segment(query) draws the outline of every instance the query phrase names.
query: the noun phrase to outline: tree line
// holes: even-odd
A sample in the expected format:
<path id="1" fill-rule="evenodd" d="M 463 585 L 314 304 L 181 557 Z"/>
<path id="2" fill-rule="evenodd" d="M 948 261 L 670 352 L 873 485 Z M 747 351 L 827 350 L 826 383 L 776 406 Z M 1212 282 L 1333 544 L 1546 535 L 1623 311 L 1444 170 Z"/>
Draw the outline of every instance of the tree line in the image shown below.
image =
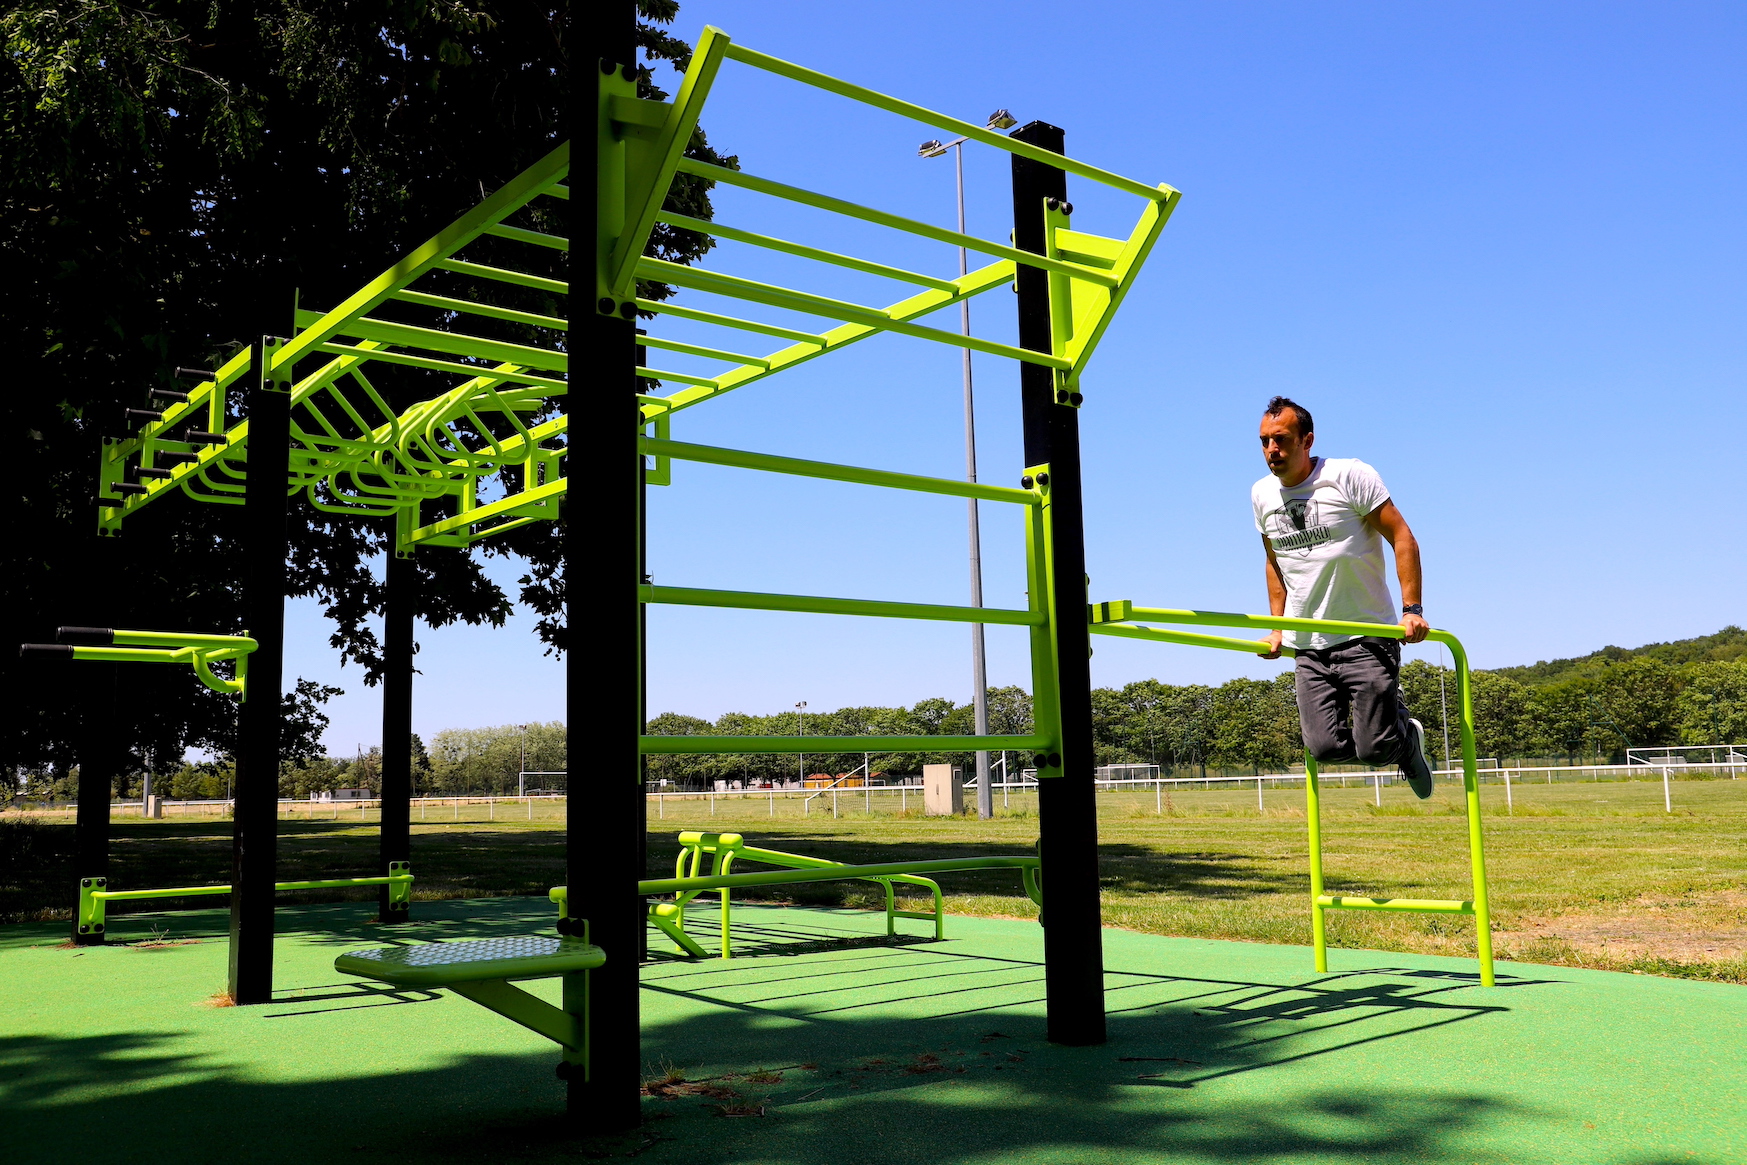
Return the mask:
<path id="1" fill-rule="evenodd" d="M 1747 633 L 1732 626 L 1714 636 L 1636 649 L 1609 648 L 1579 659 L 1472 673 L 1477 755 L 1505 760 L 1623 761 L 1626 747 L 1747 742 Z M 1153 764 L 1169 772 L 1279 772 L 1300 759 L 1303 748 L 1290 672 L 1269 680 L 1235 679 L 1220 685 L 1175 685 L 1152 679 L 1092 692 L 1094 738 L 1098 764 Z M 519 771 L 567 772 L 565 725 L 558 722 L 441 730 L 426 745 L 417 735 L 410 740 L 415 790 L 419 794 L 514 793 Z M 647 722 L 649 735 L 807 736 L 964 735 L 973 732 L 972 706 L 936 696 L 907 707 L 853 706 L 830 712 L 728 713 L 713 721 L 668 711 Z M 971 764 L 972 753 L 941 750 L 915 752 L 649 756 L 646 774 L 654 787 L 705 788 L 720 780 L 762 782 L 867 769 L 893 777 L 917 774 L 925 763 Z M 281 796 L 300 798 L 336 788 L 379 789 L 380 749 L 345 757 L 327 757 L 315 746 L 326 716 L 306 706 L 310 729 L 297 735 L 280 779 Z M 1415 659 L 1402 670 L 1403 699 L 1425 726 L 1432 756 L 1442 761 L 1446 724 L 1451 757 L 1459 757 L 1458 696 L 1454 671 Z M 158 769 L 155 791 L 179 799 L 227 797 L 233 770 L 228 759 Z M 77 770 L 12 770 L 0 777 L 0 799 L 18 795 L 71 797 Z M 989 690 L 990 733 L 1019 736 L 1032 730 L 1031 695 L 1018 686 Z M 119 796 L 139 795 L 143 769 L 117 783 Z M 565 788 L 564 778 L 541 777 L 528 788 Z M 1013 754 L 1015 772 L 1025 761 Z"/>

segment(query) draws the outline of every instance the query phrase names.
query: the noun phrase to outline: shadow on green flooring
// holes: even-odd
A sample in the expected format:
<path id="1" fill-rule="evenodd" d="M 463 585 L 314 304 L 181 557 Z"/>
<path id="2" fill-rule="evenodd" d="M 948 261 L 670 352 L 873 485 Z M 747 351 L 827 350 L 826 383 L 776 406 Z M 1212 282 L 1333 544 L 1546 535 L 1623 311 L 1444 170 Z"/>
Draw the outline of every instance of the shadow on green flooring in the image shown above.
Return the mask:
<path id="1" fill-rule="evenodd" d="M 643 969 L 644 1073 L 655 1080 L 643 1130 L 617 1138 L 590 1138 L 564 1115 L 554 1049 L 447 993 L 398 990 L 346 979 L 330 970 L 336 950 L 387 941 L 525 933 L 550 927 L 549 903 L 500 899 L 416 905 L 417 923 L 389 929 L 369 924 L 367 903 L 286 909 L 276 1002 L 259 1008 L 195 1010 L 204 983 L 222 974 L 223 943 L 101 952 L 95 964 L 77 952 L 28 951 L 29 966 L 74 967 L 100 990 L 114 984 L 113 1008 L 84 999 L 41 1014 L 44 1032 L 0 1022 L 0 1135 L 8 1165 L 48 1162 L 320 1163 L 387 1157 L 406 1162 L 551 1161 L 620 1157 L 688 1165 L 906 1165 L 1405 1162 L 1570 1162 L 1577 1165 L 1718 1165 L 1741 1158 L 1711 1151 L 1726 1115 L 1689 1138 L 1677 1123 L 1688 1110 L 1725 1107 L 1716 1095 L 1677 1101 L 1651 1096 L 1659 1076 L 1622 1077 L 1614 1094 L 1575 1095 L 1594 1074 L 1576 1047 L 1601 1062 L 1615 1040 L 1593 1014 L 1617 989 L 1722 1004 L 1717 1031 L 1739 1021 L 1731 990 L 1538 967 L 1500 975 L 1500 990 L 1481 991 L 1462 961 L 1374 955 L 1372 967 L 1326 975 L 1304 973 L 1304 950 L 1106 933 L 1110 1042 L 1095 1048 L 1059 1048 L 1042 1041 L 1043 975 L 1033 924 L 949 918 L 949 941 L 884 935 L 880 914 L 755 906 L 736 913 L 736 958 L 694 962 L 658 957 Z M 223 935 L 222 910 L 129 919 L 117 937 Z M 1618 1097 L 1636 1097 L 1674 1139 L 1594 1124 L 1628 1107 Z M 1690 1048 L 1691 1034 L 1656 1027 L 1641 1038 Z M 25 934 L 10 934 L 0 952 L 22 959 Z M 68 990 L 41 974 L 24 993 Z M 7 929 L 60 938 L 61 924 Z M 704 940 L 709 913 L 700 911 L 692 927 Z M 1712 1088 L 1738 1089 L 1737 1072 Z"/>

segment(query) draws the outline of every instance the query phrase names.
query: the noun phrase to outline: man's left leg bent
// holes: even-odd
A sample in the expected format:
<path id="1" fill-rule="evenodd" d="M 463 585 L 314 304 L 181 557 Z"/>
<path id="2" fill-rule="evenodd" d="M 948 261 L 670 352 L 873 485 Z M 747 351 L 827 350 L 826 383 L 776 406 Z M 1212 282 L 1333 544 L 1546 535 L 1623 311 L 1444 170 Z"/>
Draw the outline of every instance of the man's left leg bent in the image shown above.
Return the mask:
<path id="1" fill-rule="evenodd" d="M 1354 687 L 1353 710 L 1353 732 L 1355 752 L 1361 762 L 1371 764 L 1397 764 L 1420 800 L 1429 797 L 1434 789 L 1430 766 L 1425 758 L 1423 727 L 1413 719 L 1401 698 L 1399 681 L 1401 646 L 1398 641 L 1368 638 L 1358 641 L 1349 671 Z"/>
<path id="2" fill-rule="evenodd" d="M 1352 693 L 1352 729 L 1356 759 L 1361 763 L 1376 765 L 1398 763 L 1409 735 L 1406 710 L 1402 704 L 1399 685 L 1400 645 L 1397 641 L 1372 638 L 1350 641 L 1342 670 Z"/>

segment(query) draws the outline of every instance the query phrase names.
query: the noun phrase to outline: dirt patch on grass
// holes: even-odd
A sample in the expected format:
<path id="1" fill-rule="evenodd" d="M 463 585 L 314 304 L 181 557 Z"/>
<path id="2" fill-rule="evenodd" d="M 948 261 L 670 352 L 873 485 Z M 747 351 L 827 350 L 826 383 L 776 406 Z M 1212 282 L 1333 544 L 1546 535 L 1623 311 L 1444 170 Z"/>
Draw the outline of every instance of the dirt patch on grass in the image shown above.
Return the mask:
<path id="1" fill-rule="evenodd" d="M 1686 963 L 1747 961 L 1747 889 L 1726 889 L 1679 896 L 1644 896 L 1629 902 L 1612 903 L 1545 918 L 1526 919 L 1518 928 L 1498 934 L 1502 945 L 1525 952 L 1538 948 L 1565 946 L 1580 956 L 1611 963 L 1647 959 L 1671 960 Z"/>

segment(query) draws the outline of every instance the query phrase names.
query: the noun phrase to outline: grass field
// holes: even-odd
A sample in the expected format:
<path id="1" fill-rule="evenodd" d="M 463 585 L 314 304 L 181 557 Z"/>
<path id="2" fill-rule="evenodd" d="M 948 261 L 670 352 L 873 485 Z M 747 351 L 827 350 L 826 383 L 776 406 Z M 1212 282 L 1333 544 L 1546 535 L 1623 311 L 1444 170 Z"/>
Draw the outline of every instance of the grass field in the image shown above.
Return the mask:
<path id="1" fill-rule="evenodd" d="M 1673 814 L 1664 813 L 1660 782 L 1518 785 L 1507 816 L 1501 787 L 1485 787 L 1488 863 L 1499 952 L 1517 960 L 1747 983 L 1747 780 L 1675 781 Z M 1255 791 L 1184 787 L 1171 792 L 1100 793 L 1105 923 L 1152 934 L 1308 944 L 1307 868 L 1302 789 L 1267 790 L 1259 812 Z M 676 800 L 650 812 L 650 874 L 670 872 L 676 831 L 687 828 L 734 830 L 776 847 L 852 862 L 1031 852 L 1038 830 L 1034 798 L 1015 795 L 994 821 L 931 818 L 879 809 L 868 815 L 863 796 L 845 793 L 833 818 L 823 799 L 804 817 L 795 802 L 729 796 Z M 1384 787 L 1378 807 L 1372 789 L 1336 786 L 1324 793 L 1325 863 L 1330 892 L 1402 897 L 1467 897 L 1467 857 L 1459 790 L 1445 787 L 1423 804 L 1401 787 Z M 415 899 L 537 894 L 564 878 L 560 804 L 499 802 L 429 808 L 414 817 Z M 153 821 L 117 817 L 111 877 L 117 887 L 219 883 L 229 878 L 229 822 L 219 818 Z M 66 918 L 72 899 L 71 826 L 63 820 L 32 829 L 9 826 L 12 854 L 0 879 L 0 919 Z M 374 858 L 374 811 L 343 810 L 336 819 L 281 821 L 281 879 L 364 873 Z M 1472 954 L 1471 919 L 1352 913 L 1330 915 L 1330 945 L 1431 954 Z M 1034 909 L 1011 874 L 991 872 L 943 878 L 950 911 L 963 914 L 1030 917 Z M 785 887 L 782 901 L 872 906 L 874 897 L 852 886 Z"/>

